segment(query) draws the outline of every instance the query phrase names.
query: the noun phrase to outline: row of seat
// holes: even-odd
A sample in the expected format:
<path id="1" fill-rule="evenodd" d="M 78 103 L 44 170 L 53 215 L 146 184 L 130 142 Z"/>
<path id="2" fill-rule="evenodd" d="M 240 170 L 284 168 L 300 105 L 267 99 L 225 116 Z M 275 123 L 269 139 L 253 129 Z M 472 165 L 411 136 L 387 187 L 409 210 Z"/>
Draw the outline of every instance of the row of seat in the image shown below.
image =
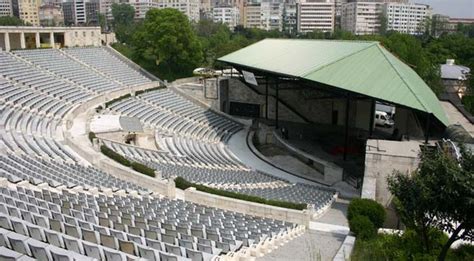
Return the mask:
<path id="1" fill-rule="evenodd" d="M 112 90 L 123 88 L 119 83 L 108 79 L 77 62 L 56 49 L 49 49 L 45 50 L 39 49 L 33 49 L 29 50 L 19 50 L 12 52 L 16 55 L 36 65 L 45 70 L 47 70 L 61 77 L 69 80 L 77 84 L 79 84 L 89 89 L 100 93 Z"/>
<path id="2" fill-rule="evenodd" d="M 151 80 L 138 71 L 132 68 L 112 54 L 111 51 L 107 50 L 107 47 L 95 48 L 87 47 L 82 48 L 74 48 L 64 49 L 65 53 L 76 58 L 86 64 L 96 69 L 114 79 L 128 86 L 148 83 L 152 81 Z"/>

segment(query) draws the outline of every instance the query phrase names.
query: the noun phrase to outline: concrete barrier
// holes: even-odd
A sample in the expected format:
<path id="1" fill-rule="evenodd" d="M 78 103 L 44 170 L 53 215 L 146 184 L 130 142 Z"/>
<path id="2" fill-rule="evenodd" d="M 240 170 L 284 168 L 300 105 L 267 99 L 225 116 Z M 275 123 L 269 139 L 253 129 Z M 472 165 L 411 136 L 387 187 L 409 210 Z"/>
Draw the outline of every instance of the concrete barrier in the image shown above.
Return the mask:
<path id="1" fill-rule="evenodd" d="M 312 215 L 313 214 L 311 210 L 302 210 L 304 211 L 283 208 L 267 205 L 236 199 L 215 195 L 199 191 L 192 187 L 185 190 L 184 193 L 185 200 L 191 202 L 221 209 L 238 212 L 243 214 L 278 220 L 308 226 Z"/>

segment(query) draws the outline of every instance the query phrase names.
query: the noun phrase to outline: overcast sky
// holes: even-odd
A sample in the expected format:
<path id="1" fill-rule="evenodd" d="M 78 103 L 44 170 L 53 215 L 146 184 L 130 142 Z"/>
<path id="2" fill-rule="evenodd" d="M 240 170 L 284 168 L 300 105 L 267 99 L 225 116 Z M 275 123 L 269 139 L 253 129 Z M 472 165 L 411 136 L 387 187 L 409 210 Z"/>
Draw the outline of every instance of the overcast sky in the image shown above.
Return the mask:
<path id="1" fill-rule="evenodd" d="M 427 4 L 433 7 L 433 12 L 436 13 L 447 15 L 451 17 L 462 18 L 474 18 L 474 0 L 410 0 L 410 2 Z"/>

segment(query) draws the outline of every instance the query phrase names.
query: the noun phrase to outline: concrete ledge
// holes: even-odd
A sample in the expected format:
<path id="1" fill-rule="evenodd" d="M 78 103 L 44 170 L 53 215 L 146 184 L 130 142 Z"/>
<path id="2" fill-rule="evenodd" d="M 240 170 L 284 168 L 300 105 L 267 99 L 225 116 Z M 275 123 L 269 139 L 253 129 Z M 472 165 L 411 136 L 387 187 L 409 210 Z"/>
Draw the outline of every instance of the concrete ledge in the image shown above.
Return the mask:
<path id="1" fill-rule="evenodd" d="M 198 204 L 202 204 L 207 206 L 214 207 L 230 211 L 233 211 L 248 215 L 252 215 L 260 217 L 273 219 L 308 226 L 312 214 L 310 210 L 304 210 L 302 211 L 277 207 L 241 200 L 220 196 L 198 191 L 194 188 L 189 188 L 184 191 L 185 200 L 191 202 Z"/>
<path id="2" fill-rule="evenodd" d="M 355 237 L 351 236 L 346 236 L 346 237 L 343 243 L 336 254 L 336 255 L 333 260 L 334 261 L 343 261 L 350 260 L 351 255 L 354 247 L 355 241 Z"/>
<path id="3" fill-rule="evenodd" d="M 376 200 L 376 178 L 372 177 L 364 177 L 363 182 L 362 189 L 361 198 Z"/>
<path id="4" fill-rule="evenodd" d="M 309 229 L 314 230 L 331 233 L 344 235 L 348 235 L 350 231 L 349 227 L 324 223 L 312 221 L 309 225 Z"/>

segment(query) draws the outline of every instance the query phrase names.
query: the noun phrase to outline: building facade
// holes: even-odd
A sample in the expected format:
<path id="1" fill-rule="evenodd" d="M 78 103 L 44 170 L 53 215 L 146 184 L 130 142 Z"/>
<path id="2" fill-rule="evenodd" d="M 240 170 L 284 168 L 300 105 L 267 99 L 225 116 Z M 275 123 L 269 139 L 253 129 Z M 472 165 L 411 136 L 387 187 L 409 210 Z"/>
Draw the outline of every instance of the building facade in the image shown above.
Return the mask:
<path id="1" fill-rule="evenodd" d="M 11 0 L 0 0 L 0 16 L 13 16 L 13 13 L 12 4 Z"/>
<path id="2" fill-rule="evenodd" d="M 18 17 L 25 22 L 30 24 L 34 26 L 38 26 L 40 25 L 39 14 L 39 9 L 41 2 L 41 0 L 18 0 L 18 5 L 19 15 Z"/>
<path id="3" fill-rule="evenodd" d="M 42 5 L 39 10 L 39 17 L 41 26 L 59 26 L 64 25 L 64 17 L 62 8 L 60 6 L 51 4 L 46 4 L 48 5 Z"/>
<path id="4" fill-rule="evenodd" d="M 383 13 L 387 21 L 387 30 L 391 30 L 406 34 L 417 35 L 421 34 L 425 32 L 428 19 L 431 18 L 431 8 L 427 5 L 421 4 L 399 3 L 385 3 L 384 6 Z"/>
<path id="5" fill-rule="evenodd" d="M 383 14 L 383 10 L 384 2 L 350 2 L 342 5 L 341 20 L 341 29 L 358 35 L 375 34 L 379 33 L 381 29 L 381 17 Z"/>
<path id="6" fill-rule="evenodd" d="M 239 23 L 240 25 L 240 12 L 239 8 L 230 6 L 223 6 L 219 7 L 214 7 L 212 10 L 212 18 L 215 23 L 221 23 L 226 25 L 231 29 L 233 30 Z"/>
<path id="7" fill-rule="evenodd" d="M 244 7 L 244 15 L 243 24 L 245 28 L 260 28 L 261 24 L 261 4 L 259 3 L 246 3 Z"/>
<path id="8" fill-rule="evenodd" d="M 335 4 L 334 0 L 302 0 L 298 5 L 298 15 L 297 13 L 298 20 L 297 27 L 299 32 L 305 33 L 310 32 L 316 31 L 327 32 L 333 32 L 335 27 Z"/>
<path id="9" fill-rule="evenodd" d="M 178 10 L 185 14 L 189 19 L 190 20 L 196 22 L 200 20 L 200 5 L 201 1 L 199 0 L 157 0 L 157 1 L 154 5 L 154 7 L 161 8 L 159 9 L 170 8 L 176 9 Z"/>

